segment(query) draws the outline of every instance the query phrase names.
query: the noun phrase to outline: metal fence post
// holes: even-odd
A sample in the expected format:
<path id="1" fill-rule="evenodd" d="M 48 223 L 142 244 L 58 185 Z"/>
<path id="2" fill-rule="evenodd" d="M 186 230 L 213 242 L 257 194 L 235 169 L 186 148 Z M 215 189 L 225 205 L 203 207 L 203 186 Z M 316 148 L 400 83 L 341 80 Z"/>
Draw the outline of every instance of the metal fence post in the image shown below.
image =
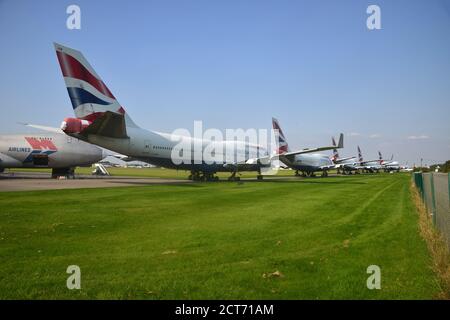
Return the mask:
<path id="1" fill-rule="evenodd" d="M 432 214 L 432 218 L 433 224 L 435 227 L 436 223 L 436 205 L 435 194 L 434 177 L 434 173 L 431 173 L 430 176 L 431 193 L 432 203 L 431 208 Z"/>

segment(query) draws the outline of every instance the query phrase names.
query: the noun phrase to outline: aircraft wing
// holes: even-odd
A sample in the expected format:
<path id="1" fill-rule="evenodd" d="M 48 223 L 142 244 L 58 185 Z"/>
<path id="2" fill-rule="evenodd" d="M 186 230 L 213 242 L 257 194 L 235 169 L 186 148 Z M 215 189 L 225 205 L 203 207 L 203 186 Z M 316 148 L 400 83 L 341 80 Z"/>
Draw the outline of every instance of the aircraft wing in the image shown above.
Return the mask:
<path id="1" fill-rule="evenodd" d="M 226 167 L 236 167 L 242 169 L 250 167 L 257 165 L 264 166 L 270 166 L 272 160 L 273 161 L 279 160 L 287 165 L 292 161 L 288 159 L 295 155 L 315 152 L 334 149 L 343 148 L 343 135 L 341 132 L 340 136 L 338 146 L 332 146 L 313 148 L 308 148 L 300 150 L 290 152 L 286 152 L 282 154 L 270 155 L 262 157 L 250 159 L 242 162 L 225 164 Z"/>
<path id="2" fill-rule="evenodd" d="M 131 157 L 120 154 L 111 154 L 110 156 L 114 157 L 115 158 L 123 161 L 128 162 L 139 160 L 140 159 L 138 159 Z"/>
<path id="3" fill-rule="evenodd" d="M 319 168 L 323 170 L 326 169 L 324 170 L 334 169 L 335 167 L 335 165 L 331 165 L 329 166 L 322 166 Z"/>
<path id="4" fill-rule="evenodd" d="M 311 153 L 328 150 L 338 149 L 343 148 L 343 135 L 341 132 L 340 136 L 339 141 L 337 146 L 330 146 L 314 148 L 307 148 L 295 151 L 283 153 L 282 156 L 287 157 L 300 154 Z"/>
<path id="5" fill-rule="evenodd" d="M 232 163 L 228 163 L 224 164 L 225 169 L 226 168 L 233 169 L 235 168 L 239 170 L 250 170 L 256 166 L 266 167 L 270 167 L 271 161 L 276 160 L 278 160 L 278 155 L 271 156 L 267 155 L 269 156 L 257 157 L 259 158 L 253 158 L 243 161 Z"/>
<path id="6" fill-rule="evenodd" d="M 106 111 L 105 113 L 93 121 L 92 124 L 85 128 L 80 134 L 84 136 L 91 134 L 109 137 L 116 138 L 128 138 L 126 130 L 125 119 L 124 115 L 109 111 Z"/>
<path id="7" fill-rule="evenodd" d="M 349 160 L 357 158 L 354 156 L 353 157 L 341 158 L 334 161 L 334 163 L 339 164 L 343 162 Z"/>
<path id="8" fill-rule="evenodd" d="M 57 133 L 64 134 L 64 132 L 59 128 L 45 126 L 32 124 L 26 123 L 20 123 L 26 126 L 31 127 L 45 131 Z"/>
<path id="9" fill-rule="evenodd" d="M 366 160 L 359 162 L 359 164 L 364 165 L 368 163 L 375 162 L 376 162 L 380 163 L 380 159 L 375 159 L 377 160 Z"/>

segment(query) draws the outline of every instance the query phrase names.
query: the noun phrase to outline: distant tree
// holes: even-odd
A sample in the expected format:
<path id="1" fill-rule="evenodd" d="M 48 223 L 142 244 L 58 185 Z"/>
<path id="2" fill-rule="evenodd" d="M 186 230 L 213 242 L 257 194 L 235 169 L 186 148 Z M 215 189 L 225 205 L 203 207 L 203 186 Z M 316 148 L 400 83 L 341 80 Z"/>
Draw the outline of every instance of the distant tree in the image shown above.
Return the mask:
<path id="1" fill-rule="evenodd" d="M 429 171 L 435 171 L 435 170 L 439 165 L 439 172 L 442 172 L 446 173 L 450 172 L 450 160 L 449 160 L 442 164 L 437 164 L 431 165 Z M 424 171 L 422 172 L 427 172 L 425 171 Z"/>
<path id="2" fill-rule="evenodd" d="M 442 172 L 446 172 L 446 173 L 450 172 L 450 160 L 448 160 L 443 164 L 441 166 L 441 170 Z"/>

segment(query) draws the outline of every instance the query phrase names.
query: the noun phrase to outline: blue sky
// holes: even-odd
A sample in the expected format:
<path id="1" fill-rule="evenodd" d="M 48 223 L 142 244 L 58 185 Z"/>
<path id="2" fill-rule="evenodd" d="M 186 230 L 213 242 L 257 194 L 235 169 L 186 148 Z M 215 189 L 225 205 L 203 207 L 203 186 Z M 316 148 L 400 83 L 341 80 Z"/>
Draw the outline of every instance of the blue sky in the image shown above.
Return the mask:
<path id="1" fill-rule="evenodd" d="M 387 157 L 394 152 L 396 159 L 411 165 L 423 158 L 425 163 L 450 159 L 450 1 L 296 1 L 232 0 L 134 1 L 69 1 L 0 1 L 0 36 L 2 43 L 0 54 L 1 134 L 30 131 L 16 122 L 27 122 L 58 126 L 64 117 L 72 116 L 72 109 L 52 45 L 53 41 L 81 50 L 133 119 L 144 128 L 167 132 L 180 128 L 193 129 L 193 120 L 202 120 L 207 128 L 270 128 L 272 115 L 278 118 L 292 148 L 329 144 L 331 134 L 346 133 L 344 156 L 356 155 L 356 144 L 360 145 L 366 158 L 374 158 L 379 149 Z M 81 7 L 81 30 L 67 30 L 66 25 L 66 7 L 75 3 Z M 380 5 L 382 30 L 369 31 L 366 26 L 368 4 Z"/>

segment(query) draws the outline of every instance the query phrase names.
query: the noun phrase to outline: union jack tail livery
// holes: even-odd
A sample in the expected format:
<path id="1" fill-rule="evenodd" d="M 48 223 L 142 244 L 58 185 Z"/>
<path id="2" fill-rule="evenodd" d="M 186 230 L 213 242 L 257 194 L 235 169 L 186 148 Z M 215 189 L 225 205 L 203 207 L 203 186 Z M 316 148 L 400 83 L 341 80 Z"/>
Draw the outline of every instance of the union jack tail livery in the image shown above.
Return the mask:
<path id="1" fill-rule="evenodd" d="M 384 161 L 382 155 L 380 151 L 378 151 L 379 159 L 380 164 L 382 164 Z"/>
<path id="2" fill-rule="evenodd" d="M 89 125 L 98 118 L 108 111 L 125 116 L 125 122 L 127 126 L 136 126 L 130 118 L 126 114 L 124 109 L 120 104 L 115 97 L 88 62 L 80 51 L 79 51 L 54 43 L 57 56 L 72 105 L 76 117 L 84 122 L 78 121 L 77 126 L 85 127 Z"/>
<path id="3" fill-rule="evenodd" d="M 275 132 L 275 136 L 277 143 L 277 148 L 276 153 L 278 154 L 282 154 L 290 151 L 289 148 L 287 141 L 277 119 L 276 118 L 272 118 L 272 122 L 273 128 Z"/>
<path id="4" fill-rule="evenodd" d="M 363 158 L 361 150 L 359 146 L 357 147 L 358 151 L 358 158 L 359 162 L 363 162 Z"/>
<path id="5" fill-rule="evenodd" d="M 338 151 L 335 147 L 335 149 L 333 149 L 333 153 L 332 160 L 335 161 L 339 159 L 340 158 L 339 155 Z M 332 146 L 336 146 L 336 142 L 334 137 L 332 137 Z"/>

